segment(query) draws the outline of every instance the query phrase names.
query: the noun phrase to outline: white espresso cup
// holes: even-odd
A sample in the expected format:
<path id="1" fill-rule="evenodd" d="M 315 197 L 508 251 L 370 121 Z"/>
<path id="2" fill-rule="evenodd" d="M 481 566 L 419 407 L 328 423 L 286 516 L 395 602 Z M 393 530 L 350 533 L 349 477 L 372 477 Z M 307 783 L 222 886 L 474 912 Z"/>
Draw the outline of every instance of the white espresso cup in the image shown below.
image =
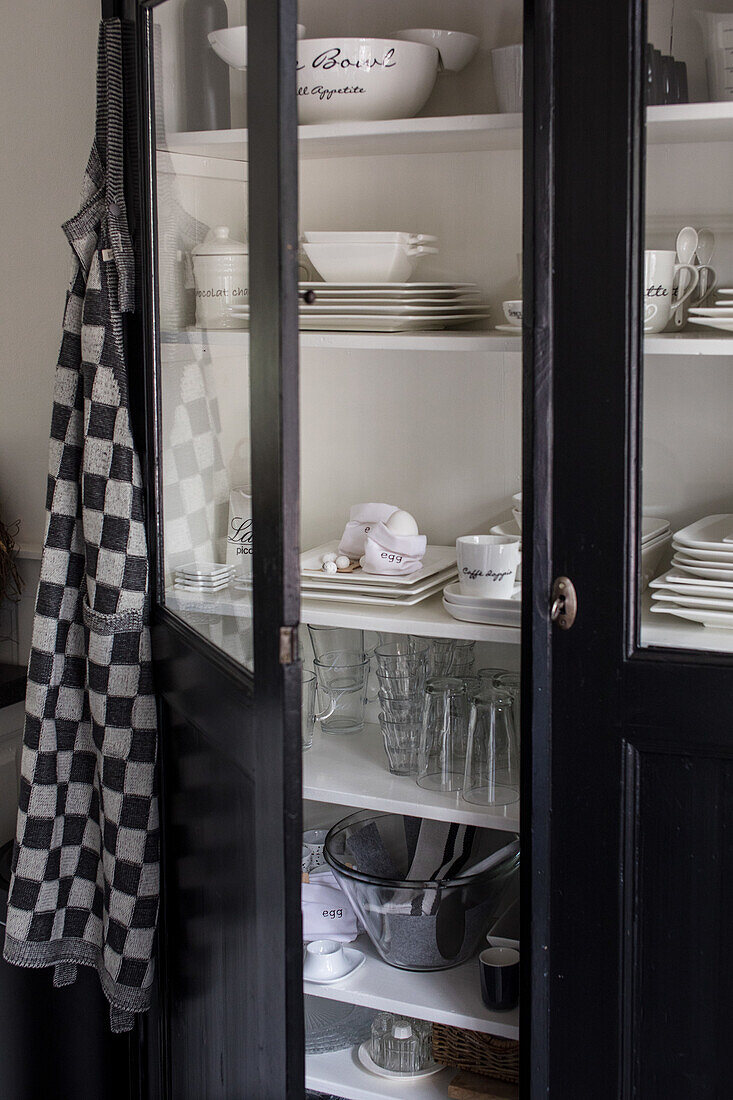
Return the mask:
<path id="1" fill-rule="evenodd" d="M 644 256 L 644 281 L 643 324 L 644 332 L 651 333 L 662 332 L 667 326 L 672 316 L 692 294 L 697 286 L 699 278 L 698 270 L 694 265 L 676 263 L 676 252 L 672 250 L 646 250 Z M 676 284 L 680 270 L 689 271 L 689 281 L 683 292 L 675 298 Z"/>
<path id="2" fill-rule="evenodd" d="M 519 537 L 489 534 L 460 536 L 456 543 L 460 591 L 462 595 L 505 599 L 510 598 L 513 591 L 517 568 L 519 564 L 521 541 Z"/>

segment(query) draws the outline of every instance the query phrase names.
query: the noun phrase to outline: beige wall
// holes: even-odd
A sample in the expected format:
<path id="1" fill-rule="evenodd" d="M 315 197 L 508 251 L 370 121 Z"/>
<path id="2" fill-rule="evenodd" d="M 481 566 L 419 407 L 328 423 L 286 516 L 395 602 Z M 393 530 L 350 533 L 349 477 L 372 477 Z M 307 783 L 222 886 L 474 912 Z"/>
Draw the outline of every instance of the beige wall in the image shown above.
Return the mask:
<path id="1" fill-rule="evenodd" d="M 0 503 L 6 520 L 22 519 L 21 542 L 39 545 L 43 535 L 47 456 L 54 370 L 59 347 L 63 307 L 69 271 L 70 251 L 60 225 L 77 210 L 79 191 L 93 136 L 95 95 L 96 43 L 100 0 L 24 0 L 23 4 L 3 0 L 0 42 L 0 398 Z"/>

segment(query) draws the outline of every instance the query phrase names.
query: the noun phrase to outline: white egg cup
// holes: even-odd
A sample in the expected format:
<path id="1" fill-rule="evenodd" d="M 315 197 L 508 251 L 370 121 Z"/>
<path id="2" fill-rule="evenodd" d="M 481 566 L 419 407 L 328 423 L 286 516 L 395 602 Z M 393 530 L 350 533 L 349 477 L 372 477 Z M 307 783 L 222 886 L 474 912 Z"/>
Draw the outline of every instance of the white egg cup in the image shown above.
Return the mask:
<path id="1" fill-rule="evenodd" d="M 303 968 L 304 979 L 317 984 L 329 984 L 349 976 L 365 963 L 366 957 L 362 951 L 345 946 L 337 941 L 329 939 L 319 939 L 306 944 Z"/>

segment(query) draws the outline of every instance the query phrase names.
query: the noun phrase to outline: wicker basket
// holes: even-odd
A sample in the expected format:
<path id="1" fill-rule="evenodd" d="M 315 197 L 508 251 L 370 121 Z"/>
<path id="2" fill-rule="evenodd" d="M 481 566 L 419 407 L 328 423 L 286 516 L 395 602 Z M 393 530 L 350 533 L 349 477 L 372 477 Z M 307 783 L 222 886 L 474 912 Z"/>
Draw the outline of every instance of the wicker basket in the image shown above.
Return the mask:
<path id="1" fill-rule="evenodd" d="M 519 1083 L 519 1043 L 514 1040 L 505 1039 L 474 1031 L 433 1023 L 433 1056 L 436 1061 L 445 1065 L 489 1076 L 512 1083 Z"/>

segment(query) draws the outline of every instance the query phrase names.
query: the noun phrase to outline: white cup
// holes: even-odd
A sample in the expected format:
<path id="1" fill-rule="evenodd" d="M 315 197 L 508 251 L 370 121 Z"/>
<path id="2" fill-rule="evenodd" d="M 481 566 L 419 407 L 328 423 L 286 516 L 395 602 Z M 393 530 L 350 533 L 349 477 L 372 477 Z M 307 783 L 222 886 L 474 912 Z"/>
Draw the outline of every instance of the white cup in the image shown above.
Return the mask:
<path id="1" fill-rule="evenodd" d="M 494 79 L 500 113 L 517 113 L 523 110 L 523 46 L 519 44 L 504 47 L 491 50 Z"/>
<path id="2" fill-rule="evenodd" d="M 304 978 L 309 979 L 314 979 L 322 981 L 335 980 L 345 975 L 350 969 L 351 965 L 345 954 L 343 946 L 340 942 L 328 939 L 314 940 L 307 944 L 303 968 Z"/>
<path id="3" fill-rule="evenodd" d="M 676 252 L 672 250 L 646 250 L 644 256 L 644 293 L 643 310 L 644 332 L 649 333 L 663 332 L 674 313 L 691 296 L 698 284 L 699 276 L 697 268 L 691 264 L 676 264 Z M 689 272 L 690 280 L 684 291 L 675 299 L 675 284 L 678 274 L 682 270 Z"/>
<path id="4" fill-rule="evenodd" d="M 522 326 L 522 300 L 510 300 L 502 303 L 505 316 L 508 323 L 518 327 Z"/>
<path id="5" fill-rule="evenodd" d="M 520 556 L 521 541 L 519 537 L 499 535 L 469 535 L 459 537 L 456 542 L 460 592 L 465 595 L 506 599 L 511 597 Z"/>

